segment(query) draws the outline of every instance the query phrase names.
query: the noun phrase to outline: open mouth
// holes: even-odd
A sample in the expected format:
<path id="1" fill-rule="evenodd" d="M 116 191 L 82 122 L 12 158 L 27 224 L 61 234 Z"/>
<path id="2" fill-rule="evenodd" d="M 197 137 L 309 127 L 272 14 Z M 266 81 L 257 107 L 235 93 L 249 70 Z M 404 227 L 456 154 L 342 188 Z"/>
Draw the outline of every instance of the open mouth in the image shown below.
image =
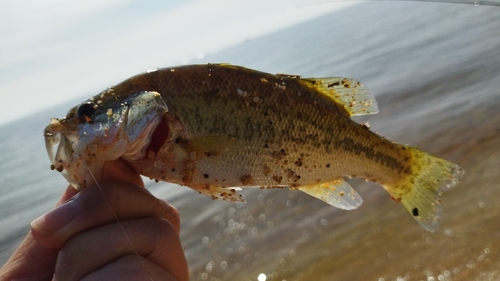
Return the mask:
<path id="1" fill-rule="evenodd" d="M 51 169 L 56 170 L 60 172 L 64 169 L 63 163 L 69 160 L 70 155 L 68 155 L 67 146 L 68 144 L 67 139 L 63 133 L 63 129 L 58 120 L 52 120 L 52 123 L 46 127 L 44 134 L 47 153 L 51 162 Z"/>

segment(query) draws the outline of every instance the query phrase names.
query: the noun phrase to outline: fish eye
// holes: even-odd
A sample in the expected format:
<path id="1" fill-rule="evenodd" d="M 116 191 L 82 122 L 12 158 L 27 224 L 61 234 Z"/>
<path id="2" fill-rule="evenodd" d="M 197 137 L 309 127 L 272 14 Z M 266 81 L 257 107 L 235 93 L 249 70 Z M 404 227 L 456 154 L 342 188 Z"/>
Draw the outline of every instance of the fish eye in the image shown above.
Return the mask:
<path id="1" fill-rule="evenodd" d="M 84 103 L 79 106 L 76 113 L 78 118 L 84 118 L 88 123 L 92 122 L 91 116 L 92 118 L 92 116 L 95 112 L 96 111 L 93 105 L 89 103 Z"/>

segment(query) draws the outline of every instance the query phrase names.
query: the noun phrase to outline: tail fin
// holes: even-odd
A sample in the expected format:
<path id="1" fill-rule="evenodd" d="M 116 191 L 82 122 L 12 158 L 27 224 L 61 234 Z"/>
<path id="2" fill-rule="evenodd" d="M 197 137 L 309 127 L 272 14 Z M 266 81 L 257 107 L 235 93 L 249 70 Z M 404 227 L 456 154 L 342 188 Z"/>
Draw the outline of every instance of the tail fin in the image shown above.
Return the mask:
<path id="1" fill-rule="evenodd" d="M 384 188 L 389 192 L 393 199 L 400 202 L 403 206 L 415 219 L 422 227 L 429 231 L 434 232 L 438 228 L 441 210 L 440 201 L 440 195 L 457 184 L 464 172 L 458 165 L 449 162 L 432 156 L 415 148 L 405 147 L 411 153 L 411 173 L 403 177 L 396 182 L 391 184 L 384 185 Z"/>

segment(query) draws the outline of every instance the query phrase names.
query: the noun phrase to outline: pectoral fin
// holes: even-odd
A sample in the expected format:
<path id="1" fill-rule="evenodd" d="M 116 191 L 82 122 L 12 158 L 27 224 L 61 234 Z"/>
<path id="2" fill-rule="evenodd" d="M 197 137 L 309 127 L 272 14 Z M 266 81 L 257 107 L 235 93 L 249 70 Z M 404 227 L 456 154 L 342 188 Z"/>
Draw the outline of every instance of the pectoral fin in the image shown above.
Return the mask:
<path id="1" fill-rule="evenodd" d="M 331 205 L 338 208 L 346 210 L 351 210 L 355 209 L 360 206 L 363 201 L 359 194 L 346 182 L 342 179 L 332 182 L 309 186 L 299 187 L 298 189 L 312 196 L 322 200 Z"/>

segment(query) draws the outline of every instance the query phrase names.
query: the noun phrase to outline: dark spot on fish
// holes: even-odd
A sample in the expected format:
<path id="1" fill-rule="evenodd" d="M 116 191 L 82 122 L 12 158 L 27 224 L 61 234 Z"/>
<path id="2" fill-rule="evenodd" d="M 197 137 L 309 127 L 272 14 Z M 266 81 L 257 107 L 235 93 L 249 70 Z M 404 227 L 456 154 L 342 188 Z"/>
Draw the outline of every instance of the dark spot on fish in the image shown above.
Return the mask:
<path id="1" fill-rule="evenodd" d="M 419 213 L 418 208 L 413 208 L 412 211 L 412 215 L 415 216 L 419 216 Z"/>
<path id="2" fill-rule="evenodd" d="M 172 172 L 176 172 L 174 171 L 177 169 L 173 168 L 171 170 Z"/>
<path id="3" fill-rule="evenodd" d="M 158 183 L 160 181 L 157 179 L 155 179 L 155 182 Z"/>
<path id="4" fill-rule="evenodd" d="M 303 163 L 301 158 L 297 158 L 299 159 L 295 162 L 295 164 L 297 167 L 301 167 Z"/>
<path id="5" fill-rule="evenodd" d="M 336 86 L 339 86 L 340 84 L 340 82 L 333 82 L 335 83 L 331 83 L 326 86 L 329 88 Z"/>
<path id="6" fill-rule="evenodd" d="M 55 165 L 51 164 L 50 167 L 51 170 L 54 170 L 55 169 Z"/>
<path id="7" fill-rule="evenodd" d="M 284 154 L 278 151 L 274 151 L 272 154 L 272 157 L 277 160 L 280 160 L 284 158 L 285 156 Z"/>
<path id="8" fill-rule="evenodd" d="M 221 154 L 216 151 L 207 151 L 209 152 L 205 152 L 205 156 L 208 157 L 218 156 Z"/>
<path id="9" fill-rule="evenodd" d="M 240 177 L 240 180 L 243 185 L 249 185 L 254 183 L 254 180 L 250 174 L 246 174 L 248 175 L 244 175 Z"/>
<path id="10" fill-rule="evenodd" d="M 209 176 L 208 174 L 203 174 L 203 176 L 206 180 Z"/>
<path id="11" fill-rule="evenodd" d="M 288 168 L 288 169 L 285 170 L 286 174 L 287 172 L 287 177 L 291 179 L 295 182 L 299 180 L 302 177 L 298 175 L 297 176 L 296 172 Z"/>
<path id="12" fill-rule="evenodd" d="M 59 172 L 62 172 L 64 168 L 62 167 L 64 166 L 60 166 L 55 169 Z"/>
<path id="13" fill-rule="evenodd" d="M 211 95 L 214 95 L 218 93 L 219 93 L 220 90 L 216 88 L 217 89 L 213 89 L 209 91 L 210 96 Z"/>
<path id="14" fill-rule="evenodd" d="M 268 148 L 269 147 L 267 143 L 265 145 L 264 143 L 264 148 Z"/>
<path id="15" fill-rule="evenodd" d="M 263 166 L 263 172 L 264 176 L 268 176 L 271 171 L 271 169 L 267 166 Z"/>
<path id="16" fill-rule="evenodd" d="M 272 179 L 278 183 L 279 184 L 281 184 L 282 178 L 283 177 L 275 175 L 271 177 L 273 178 Z"/>
<path id="17" fill-rule="evenodd" d="M 326 168 L 330 168 L 330 164 L 328 164 L 327 163 Z"/>
<path id="18" fill-rule="evenodd" d="M 181 139 L 180 137 L 178 138 L 176 138 L 175 143 L 180 143 Z"/>

